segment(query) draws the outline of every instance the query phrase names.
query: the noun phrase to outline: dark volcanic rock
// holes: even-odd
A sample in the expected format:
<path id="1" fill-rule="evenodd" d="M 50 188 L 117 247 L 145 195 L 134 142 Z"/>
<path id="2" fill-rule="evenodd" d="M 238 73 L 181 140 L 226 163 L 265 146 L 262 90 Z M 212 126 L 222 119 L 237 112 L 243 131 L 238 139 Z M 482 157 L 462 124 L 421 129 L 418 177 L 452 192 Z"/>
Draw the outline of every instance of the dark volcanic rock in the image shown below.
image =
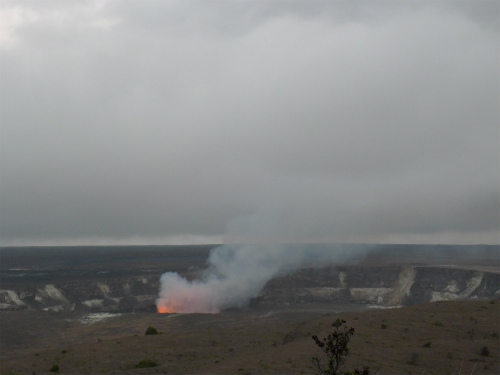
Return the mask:
<path id="1" fill-rule="evenodd" d="M 168 271 L 178 272 L 188 278 L 195 278 L 199 269 L 203 269 L 211 247 L 207 246 L 191 247 L 157 247 L 86 249 L 1 249 L 0 292 L 0 310 L 18 310 L 27 309 L 53 311 L 116 312 L 131 312 L 135 311 L 154 312 L 159 289 L 159 280 L 162 273 Z M 312 304 L 338 305 L 345 304 L 371 304 L 384 306 L 407 305 L 432 301 L 477 298 L 500 298 L 500 269 L 497 258 L 498 247 L 471 247 L 475 257 L 470 256 L 466 247 L 445 247 L 387 246 L 371 253 L 359 264 L 345 264 L 334 267 L 303 268 L 275 278 L 269 281 L 259 295 L 251 301 L 250 307 L 267 307 Z M 429 256 L 430 261 L 426 267 L 422 265 L 423 256 Z"/>

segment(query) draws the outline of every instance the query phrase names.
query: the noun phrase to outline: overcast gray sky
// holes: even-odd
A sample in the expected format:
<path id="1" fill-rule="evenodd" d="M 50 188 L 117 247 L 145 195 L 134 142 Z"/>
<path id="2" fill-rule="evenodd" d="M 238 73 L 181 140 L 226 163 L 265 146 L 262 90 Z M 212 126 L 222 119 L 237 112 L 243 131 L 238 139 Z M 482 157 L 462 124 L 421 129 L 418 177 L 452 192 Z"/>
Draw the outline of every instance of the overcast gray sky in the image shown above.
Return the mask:
<path id="1" fill-rule="evenodd" d="M 499 1 L 442 2 L 222 1 L 5 1 L 0 2 L 1 245 L 214 243 L 237 240 L 402 243 L 500 243 L 500 136 Z"/>

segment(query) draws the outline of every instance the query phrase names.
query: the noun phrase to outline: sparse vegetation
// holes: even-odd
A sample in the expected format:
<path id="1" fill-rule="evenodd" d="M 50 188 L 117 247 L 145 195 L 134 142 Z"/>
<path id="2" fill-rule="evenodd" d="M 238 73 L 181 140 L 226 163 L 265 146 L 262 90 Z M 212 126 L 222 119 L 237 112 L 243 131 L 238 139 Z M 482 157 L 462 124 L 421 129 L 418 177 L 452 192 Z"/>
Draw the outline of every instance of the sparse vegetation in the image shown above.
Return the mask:
<path id="1" fill-rule="evenodd" d="M 429 341 L 423 344 L 424 349 L 425 348 L 430 348 L 432 343 L 433 342 Z"/>
<path id="2" fill-rule="evenodd" d="M 313 315 L 289 312 L 268 318 L 254 319 L 255 315 L 243 313 L 200 316 L 190 315 L 171 317 L 165 315 L 133 314 L 102 325 L 83 325 L 74 322 L 67 340 L 61 341 L 59 335 L 42 335 L 31 343 L 23 336 L 23 345 L 33 345 L 22 350 L 3 340 L 0 352 L 0 374 L 71 374 L 128 373 L 162 373 L 231 374 L 235 375 L 272 373 L 295 375 L 319 375 L 311 361 L 311 356 L 318 355 L 327 368 L 327 358 L 310 337 L 317 334 L 320 340 L 334 330 L 331 323 L 340 317 L 348 322 L 339 328 L 354 326 L 355 331 L 347 346 L 350 350 L 340 375 L 366 365 L 372 374 L 410 374 L 417 375 L 433 373 L 462 375 L 477 374 L 497 375 L 500 361 L 499 325 L 500 303 L 491 306 L 488 300 L 444 302 L 412 306 L 399 309 L 355 311 L 338 314 Z M 16 318 L 4 313 L 0 318 L 5 328 L 15 324 L 25 324 L 26 319 Z M 60 317 L 47 315 L 35 323 L 47 323 L 55 333 Z M 133 368 L 142 358 L 159 362 L 156 368 Z M 157 327 L 158 335 L 146 337 L 145 332 L 149 325 Z M 470 341 L 466 331 L 474 327 L 474 341 Z M 282 340 L 290 333 L 294 340 L 283 345 Z M 481 356 L 482 346 L 488 347 L 489 356 Z M 57 372 L 48 371 L 56 363 L 61 369 Z M 443 322 L 445 327 L 434 327 L 435 320 Z M 477 317 L 477 324 L 471 323 L 469 316 Z M 382 323 L 388 324 L 388 329 L 380 329 Z M 431 348 L 423 347 L 427 342 L 431 342 Z M 210 345 L 215 338 L 217 346 Z M 479 309 L 482 304 L 489 309 Z M 62 354 L 62 350 L 68 350 L 68 354 Z M 96 343 L 100 336 L 103 342 Z M 161 336 L 160 331 L 168 332 Z"/>
<path id="3" fill-rule="evenodd" d="M 360 370 L 356 368 L 352 371 L 342 371 L 342 369 L 349 353 L 348 345 L 351 338 L 354 333 L 354 327 L 347 328 L 345 325 L 346 321 L 342 319 L 336 319 L 332 324 L 334 330 L 321 340 L 315 334 L 312 338 L 318 347 L 323 351 L 326 356 L 327 361 L 326 365 L 317 355 L 312 358 L 312 362 L 319 375 L 369 375 L 370 371 L 368 367 L 364 367 Z"/>
<path id="4" fill-rule="evenodd" d="M 262 361 L 261 359 L 259 362 L 259 364 L 263 371 L 264 370 L 268 370 L 270 367 L 269 365 L 263 362 Z"/>
<path id="5" fill-rule="evenodd" d="M 158 333 L 157 329 L 150 325 L 146 330 L 145 333 L 145 335 L 157 335 Z"/>
<path id="6" fill-rule="evenodd" d="M 155 361 L 147 359 L 146 359 L 138 362 L 138 363 L 134 365 L 134 368 L 149 368 L 158 366 L 159 364 Z"/>
<path id="7" fill-rule="evenodd" d="M 56 364 L 55 364 L 48 370 L 51 372 L 59 372 L 59 366 Z"/>
<path id="8" fill-rule="evenodd" d="M 490 353 L 488 347 L 484 346 L 480 349 L 480 354 L 483 356 L 489 356 Z"/>

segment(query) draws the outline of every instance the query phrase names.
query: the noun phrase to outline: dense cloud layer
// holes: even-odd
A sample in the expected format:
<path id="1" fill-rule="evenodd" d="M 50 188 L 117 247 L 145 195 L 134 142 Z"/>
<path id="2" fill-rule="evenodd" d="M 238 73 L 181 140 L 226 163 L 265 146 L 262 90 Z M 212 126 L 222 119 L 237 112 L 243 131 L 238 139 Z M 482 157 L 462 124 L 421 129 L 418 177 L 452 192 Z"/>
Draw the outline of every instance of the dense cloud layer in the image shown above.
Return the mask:
<path id="1" fill-rule="evenodd" d="M 1 133 L 0 164 L 1 244 L 46 243 L 129 243 L 232 241 L 281 241 L 499 243 L 500 212 L 499 111 L 499 2 L 408 3 L 334 2 L 181 2 L 58 2 L 2 2 L 0 20 L 0 107 Z"/>

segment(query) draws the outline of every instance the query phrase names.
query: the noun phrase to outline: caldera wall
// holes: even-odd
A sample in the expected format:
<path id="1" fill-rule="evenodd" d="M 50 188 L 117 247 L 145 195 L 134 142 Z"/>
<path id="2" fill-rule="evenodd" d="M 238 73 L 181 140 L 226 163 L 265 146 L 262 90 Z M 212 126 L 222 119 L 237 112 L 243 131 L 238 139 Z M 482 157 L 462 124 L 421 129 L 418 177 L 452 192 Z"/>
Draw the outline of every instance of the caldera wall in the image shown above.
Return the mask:
<path id="1" fill-rule="evenodd" d="M 479 298 L 496 299 L 500 297 L 500 274 L 496 272 L 447 267 L 432 267 L 408 265 L 379 267 L 367 266 L 346 266 L 315 268 L 304 268 L 269 281 L 259 295 L 251 301 L 250 306 L 271 307 L 311 304 L 366 304 L 384 307 L 407 305 L 444 300 Z M 89 276 L 72 279 L 37 280 L 32 277 L 27 281 L 23 281 L 23 276 L 19 276 L 17 280 L 2 284 L 0 291 L 0 309 L 5 310 L 30 309 L 51 311 L 78 310 L 92 312 L 110 312 L 155 311 L 155 301 L 158 295 L 160 273 L 116 277 L 101 275 L 94 277 Z"/>

